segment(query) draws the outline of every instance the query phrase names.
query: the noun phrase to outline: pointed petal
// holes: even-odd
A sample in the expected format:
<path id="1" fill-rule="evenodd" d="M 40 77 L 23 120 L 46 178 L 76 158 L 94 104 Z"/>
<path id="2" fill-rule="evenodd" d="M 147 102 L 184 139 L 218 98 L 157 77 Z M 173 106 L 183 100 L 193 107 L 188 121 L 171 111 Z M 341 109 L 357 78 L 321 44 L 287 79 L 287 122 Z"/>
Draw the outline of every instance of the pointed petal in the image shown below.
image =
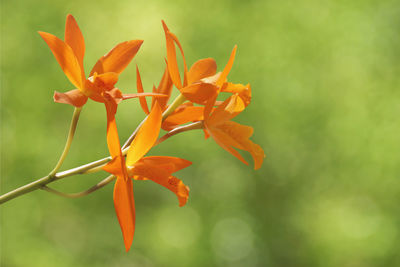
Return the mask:
<path id="1" fill-rule="evenodd" d="M 117 107 L 116 103 L 112 101 L 107 101 L 105 102 L 107 113 L 107 143 L 110 154 L 112 158 L 113 158 L 117 157 L 121 155 L 121 151 L 119 138 L 117 128 L 115 117 L 115 115 Z"/>
<path id="2" fill-rule="evenodd" d="M 76 107 L 82 107 L 87 101 L 88 97 L 81 92 L 80 90 L 76 89 L 63 93 L 62 93 L 55 91 L 53 96 L 54 102 L 60 103 L 69 104 Z"/>
<path id="3" fill-rule="evenodd" d="M 85 76 L 83 66 L 83 60 L 85 52 L 85 45 L 83 36 L 79 27 L 76 21 L 72 15 L 68 14 L 67 16 L 65 32 L 65 38 L 64 36 L 65 43 L 71 47 L 79 63 L 80 67 L 82 71 L 82 76 L 84 77 Z"/>
<path id="4" fill-rule="evenodd" d="M 110 51 L 106 55 L 101 57 L 97 62 L 93 68 L 89 76 L 92 76 L 96 72 L 100 74 L 108 72 L 114 72 L 120 74 L 127 66 L 136 54 L 143 42 L 142 40 L 132 40 L 121 43 L 117 45 Z"/>
<path id="5" fill-rule="evenodd" d="M 216 74 L 217 66 L 216 61 L 212 58 L 207 58 L 205 59 L 201 59 L 195 62 L 190 69 L 188 73 L 188 84 L 191 84 L 204 78 L 215 75 Z"/>
<path id="6" fill-rule="evenodd" d="M 232 95 L 232 96 L 225 100 L 221 105 L 217 107 L 207 120 L 205 124 L 212 125 L 216 125 L 223 122 L 227 121 L 233 118 L 238 115 L 238 114 L 244 110 L 245 106 L 242 99 L 238 96 L 236 95 Z"/>
<path id="7" fill-rule="evenodd" d="M 122 177 L 117 177 L 116 183 L 115 183 L 113 195 L 114 205 L 117 217 L 121 228 L 125 246 L 127 252 L 129 250 L 133 240 L 135 228 L 135 211 L 133 193 L 133 184 L 131 179 L 126 179 L 126 180 Z"/>
<path id="8" fill-rule="evenodd" d="M 169 175 L 189 166 L 193 163 L 189 161 L 181 158 L 176 157 L 164 156 L 148 156 L 150 157 L 145 157 L 140 160 L 139 162 L 149 165 L 155 165 L 160 168 L 164 169 L 169 172 Z"/>
<path id="9" fill-rule="evenodd" d="M 226 65 L 222 73 L 217 82 L 217 86 L 221 87 L 227 78 L 228 75 L 233 65 L 236 53 L 237 47 L 237 45 L 235 45 L 233 49 L 230 57 L 227 64 Z"/>
<path id="10" fill-rule="evenodd" d="M 168 67 L 167 65 L 161 80 L 156 90 L 157 93 L 164 94 L 168 96 L 165 98 L 159 99 L 158 101 L 161 109 L 164 110 L 166 106 L 171 95 L 172 90 L 172 86 L 173 84 L 169 74 Z M 152 107 L 153 106 L 155 99 L 153 99 L 152 103 Z"/>
<path id="11" fill-rule="evenodd" d="M 127 99 L 135 98 L 140 97 L 151 96 L 157 98 L 161 98 L 161 99 L 166 97 L 168 96 L 156 93 L 152 93 L 146 92 L 148 93 L 139 93 L 127 94 L 123 94 L 123 98 L 124 100 Z"/>
<path id="12" fill-rule="evenodd" d="M 82 90 L 82 83 L 84 79 L 84 76 L 82 76 L 82 72 L 80 67 L 79 62 L 74 53 L 71 47 L 63 41 L 57 37 L 51 34 L 44 32 L 39 32 L 39 33 L 43 39 L 47 44 L 51 50 L 56 59 L 60 65 L 63 71 L 73 85 L 75 85 L 78 89 Z"/>
<path id="13" fill-rule="evenodd" d="M 154 144 L 158 137 L 161 125 L 162 116 L 162 112 L 157 102 L 156 102 L 146 120 L 142 126 L 139 130 L 135 138 L 132 142 L 128 151 L 127 156 L 127 166 L 131 166 L 135 163 L 147 153 L 151 148 Z"/>
<path id="14" fill-rule="evenodd" d="M 144 92 L 142 83 L 138 67 L 136 64 L 137 83 L 137 91 L 138 93 L 142 93 Z M 143 110 L 146 114 L 149 114 L 149 111 L 146 98 L 144 96 L 140 96 L 142 97 L 139 97 L 139 101 L 141 106 Z"/>
<path id="15" fill-rule="evenodd" d="M 187 82 L 187 66 L 182 47 L 179 41 L 175 35 L 169 31 L 169 30 L 164 21 L 162 21 L 163 27 L 165 32 L 166 40 L 167 53 L 168 65 L 168 69 L 172 80 L 174 84 L 178 89 L 182 88 L 182 86 L 186 86 Z M 176 56 L 175 43 L 177 44 L 180 50 L 183 59 L 184 69 L 184 78 L 183 85 L 180 77 L 178 65 Z"/>

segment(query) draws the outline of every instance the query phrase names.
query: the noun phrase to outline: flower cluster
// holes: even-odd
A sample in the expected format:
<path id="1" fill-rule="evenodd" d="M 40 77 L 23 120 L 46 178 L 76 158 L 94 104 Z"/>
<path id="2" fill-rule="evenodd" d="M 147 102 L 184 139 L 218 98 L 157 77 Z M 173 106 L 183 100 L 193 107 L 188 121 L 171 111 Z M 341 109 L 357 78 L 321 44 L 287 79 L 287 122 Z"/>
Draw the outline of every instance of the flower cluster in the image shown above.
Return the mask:
<path id="1" fill-rule="evenodd" d="M 107 116 L 107 143 L 111 159 L 102 169 L 116 177 L 113 196 L 116 213 L 122 232 L 126 250 L 130 249 L 133 239 L 135 227 L 135 210 L 133 192 L 133 180 L 151 180 L 165 187 L 176 195 L 180 206 L 184 206 L 188 200 L 189 188 L 173 174 L 178 171 L 189 166 L 191 162 L 180 158 L 164 156 L 145 156 L 151 148 L 170 136 L 187 129 L 203 129 L 206 138 L 212 137 L 217 144 L 244 163 L 248 164 L 237 149 L 249 152 L 254 160 L 254 169 L 260 168 L 265 156 L 261 147 L 250 140 L 254 128 L 231 121 L 248 106 L 251 100 L 251 85 L 235 84 L 226 80 L 233 65 L 237 47 L 234 47 L 227 64 L 221 72 L 217 72 L 217 65 L 213 58 L 199 59 L 188 69 L 182 47 L 177 37 L 169 29 L 163 20 L 162 24 L 165 32 L 167 56 L 166 61 L 166 68 L 158 87 L 154 87 L 151 93 L 144 92 L 138 68 L 136 69 L 137 77 L 137 94 L 124 94 L 115 86 L 121 73 L 128 65 L 137 53 L 143 42 L 142 40 L 133 40 L 120 43 L 97 61 L 87 78 L 83 66 L 85 47 L 84 38 L 73 16 L 67 15 L 64 41 L 51 34 L 43 32 L 39 33 L 51 50 L 65 74 L 76 89 L 64 93 L 54 92 L 54 102 L 69 104 L 77 108 L 83 107 L 89 98 L 97 102 L 104 103 Z M 129 147 L 125 152 L 121 149 L 115 116 L 119 104 L 124 100 L 137 97 L 143 110 L 148 115 L 135 133 Z M 177 47 L 183 59 L 183 78 L 180 74 L 177 57 Z M 174 85 L 181 93 L 172 103 L 168 104 Z M 160 129 L 164 129 L 168 133 L 159 139 Z M 145 97 L 152 97 L 150 105 Z"/>

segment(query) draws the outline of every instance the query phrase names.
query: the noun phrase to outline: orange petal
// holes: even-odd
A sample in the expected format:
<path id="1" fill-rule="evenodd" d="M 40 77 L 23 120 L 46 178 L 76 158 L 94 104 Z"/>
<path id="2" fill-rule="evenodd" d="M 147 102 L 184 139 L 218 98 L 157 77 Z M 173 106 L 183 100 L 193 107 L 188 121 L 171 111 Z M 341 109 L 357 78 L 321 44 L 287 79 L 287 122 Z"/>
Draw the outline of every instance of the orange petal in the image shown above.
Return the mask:
<path id="1" fill-rule="evenodd" d="M 166 97 L 168 96 L 156 93 L 151 93 L 147 92 L 149 93 L 139 93 L 127 94 L 123 94 L 123 100 L 128 99 L 140 97 L 151 96 L 157 98 L 161 98 L 161 99 Z"/>
<path id="2" fill-rule="evenodd" d="M 165 119 L 162 124 L 163 129 L 168 131 L 176 127 L 176 126 L 184 124 L 190 122 L 199 121 L 203 120 L 204 107 L 192 106 L 188 106 L 181 109 L 179 108 Z"/>
<path id="3" fill-rule="evenodd" d="M 251 89 L 250 84 L 245 85 L 239 84 L 235 84 L 228 82 L 229 83 L 224 83 L 223 88 L 222 86 L 221 92 L 226 92 L 236 94 L 240 95 L 239 96 L 243 101 L 246 107 L 250 104 L 251 100 Z"/>
<path id="4" fill-rule="evenodd" d="M 211 125 L 216 125 L 231 119 L 238 115 L 238 114 L 244 110 L 245 106 L 242 99 L 237 95 L 232 95 L 227 99 L 219 106 L 218 106 L 206 121 L 206 124 Z"/>
<path id="5" fill-rule="evenodd" d="M 121 43 L 117 45 L 110 51 L 104 56 L 99 59 L 93 68 L 89 76 L 91 76 L 96 72 L 100 74 L 108 72 L 114 72 L 120 74 L 127 66 L 136 54 L 143 42 L 142 40 L 132 40 Z"/>
<path id="6" fill-rule="evenodd" d="M 79 27 L 76 21 L 72 15 L 68 14 L 67 16 L 65 32 L 65 38 L 64 36 L 65 43 L 71 47 L 78 61 L 79 62 L 83 77 L 85 76 L 84 71 L 83 64 L 83 60 L 85 52 L 85 45 L 83 36 Z"/>
<path id="7" fill-rule="evenodd" d="M 138 67 L 136 64 L 137 83 L 137 91 L 138 93 L 142 93 L 144 92 L 142 83 Z M 139 97 L 139 101 L 141 106 L 143 110 L 146 114 L 149 114 L 149 111 L 146 98 L 144 97 Z"/>
<path id="8" fill-rule="evenodd" d="M 192 84 L 180 89 L 180 92 L 191 102 L 203 105 L 217 93 L 218 89 L 214 84 L 201 82 Z"/>
<path id="9" fill-rule="evenodd" d="M 133 193 L 133 184 L 131 179 L 126 179 L 126 180 L 122 177 L 117 177 L 116 183 L 115 183 L 113 195 L 114 205 L 117 217 L 121 228 L 125 246 L 127 252 L 130 248 L 133 240 L 135 228 L 135 211 Z"/>
<path id="10" fill-rule="evenodd" d="M 168 69 L 172 80 L 174 84 L 178 89 L 182 88 L 182 84 L 180 76 L 179 71 L 176 55 L 175 47 L 175 43 L 177 44 L 180 50 L 183 59 L 184 69 L 184 79 L 183 86 L 186 86 L 187 82 L 187 66 L 182 47 L 179 41 L 175 35 L 169 31 L 169 30 L 164 21 L 162 21 L 163 27 L 165 32 L 166 40 L 167 53 L 168 65 Z"/>
<path id="11" fill-rule="evenodd" d="M 149 179 L 163 186 L 171 191 L 176 194 L 179 202 L 179 206 L 184 206 L 188 200 L 189 194 L 189 188 L 179 179 L 173 176 L 170 176 L 168 172 L 161 168 L 156 165 L 148 164 L 141 163 L 136 163 L 130 174 L 135 178 L 139 180 Z"/>
<path id="12" fill-rule="evenodd" d="M 226 65 L 221 75 L 217 81 L 217 86 L 221 87 L 227 78 L 228 75 L 233 65 L 236 53 L 237 47 L 237 45 L 235 45 L 233 49 L 230 57 L 227 64 Z"/>
<path id="13" fill-rule="evenodd" d="M 169 74 L 168 70 L 168 66 L 167 65 L 161 80 L 156 90 L 157 93 L 164 94 L 168 96 L 165 98 L 159 99 L 158 102 L 162 110 L 164 110 L 166 106 L 171 95 L 172 89 L 172 81 Z M 152 107 L 153 106 L 155 99 L 153 99 L 152 103 Z"/>
<path id="14" fill-rule="evenodd" d="M 121 155 L 121 151 L 119 138 L 117 128 L 115 117 L 115 115 L 117 107 L 116 103 L 112 101 L 107 101 L 105 102 L 107 113 L 107 143 L 110 154 L 112 158 L 117 157 Z"/>
<path id="15" fill-rule="evenodd" d="M 76 89 L 63 93 L 62 93 L 55 91 L 54 96 L 53 95 L 54 102 L 60 103 L 69 104 L 76 107 L 82 107 L 87 101 L 88 97 L 81 92 L 80 90 Z"/>
<path id="16" fill-rule="evenodd" d="M 258 169 L 261 167 L 263 160 L 265 156 L 263 149 L 259 145 L 254 143 L 249 139 L 253 132 L 253 128 L 248 126 L 244 125 L 231 121 L 226 121 L 226 122 L 219 124 L 215 127 L 210 127 L 209 130 L 216 142 L 218 138 L 219 143 L 223 143 L 227 147 L 235 147 L 242 150 L 248 151 L 252 155 L 254 162 L 254 169 Z M 232 153 L 229 149 L 228 151 Z M 226 149 L 225 147 L 222 148 Z"/>
<path id="17" fill-rule="evenodd" d="M 191 84 L 204 78 L 215 75 L 216 73 L 217 65 L 214 59 L 212 58 L 207 58 L 205 59 L 201 59 L 195 62 L 190 69 L 188 73 L 188 84 Z"/>
<path id="18" fill-rule="evenodd" d="M 169 175 L 189 166 L 193 163 L 189 161 L 181 158 L 176 157 L 164 156 L 148 156 L 150 157 L 145 157 L 138 161 L 139 164 L 139 162 L 147 165 L 155 165 L 159 168 L 161 168 L 165 170 L 169 173 Z"/>
<path id="19" fill-rule="evenodd" d="M 154 144 L 158 137 L 161 125 L 162 117 L 162 112 L 157 102 L 156 102 L 146 120 L 143 124 L 135 138 L 132 142 L 128 151 L 127 156 L 127 166 L 131 166 L 135 163 L 147 153 Z"/>
<path id="20" fill-rule="evenodd" d="M 234 149 L 233 149 L 231 145 L 233 145 L 228 141 L 231 141 L 231 138 L 227 138 L 230 136 L 225 133 L 221 131 L 214 129 L 213 130 L 209 129 L 209 132 L 217 144 L 237 158 L 242 162 L 247 165 L 248 165 L 248 162 Z"/>
<path id="21" fill-rule="evenodd" d="M 75 85 L 78 89 L 82 90 L 82 83 L 84 79 L 84 75 L 83 77 L 79 62 L 74 53 L 71 47 L 65 43 L 60 39 L 53 35 L 45 32 L 39 32 L 39 33 L 51 50 L 56 59 L 60 65 L 63 71 L 73 85 Z"/>

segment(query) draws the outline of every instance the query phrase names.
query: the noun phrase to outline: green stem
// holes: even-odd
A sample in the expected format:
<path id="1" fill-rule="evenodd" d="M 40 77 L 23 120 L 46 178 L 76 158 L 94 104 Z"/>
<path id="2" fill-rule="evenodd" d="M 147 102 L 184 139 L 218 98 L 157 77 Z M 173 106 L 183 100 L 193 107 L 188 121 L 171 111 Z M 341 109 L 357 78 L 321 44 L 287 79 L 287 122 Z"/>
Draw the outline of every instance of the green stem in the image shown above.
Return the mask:
<path id="1" fill-rule="evenodd" d="M 99 167 L 104 165 L 111 160 L 111 157 L 107 157 L 75 168 L 57 173 L 58 170 L 61 166 L 69 150 L 75 131 L 81 108 L 76 108 L 73 117 L 66 145 L 62 154 L 59 161 L 56 166 L 50 174 L 35 181 L 0 196 L 0 204 L 4 203 L 19 196 L 44 187 L 46 185 L 54 181 L 70 176 L 79 174 L 83 174 L 88 172 L 92 172 L 101 170 Z M 163 121 L 181 104 L 186 100 L 184 96 L 181 93 L 163 113 Z M 136 135 L 138 131 L 143 124 L 147 117 L 146 117 L 129 138 L 126 142 L 122 148 L 123 155 L 126 155 L 130 144 Z"/>
<path id="2" fill-rule="evenodd" d="M 63 151 L 59 159 L 59 160 L 54 168 L 49 174 L 49 176 L 54 176 L 60 168 L 66 157 L 69 151 L 76 129 L 80 114 L 82 108 L 80 106 L 79 108 L 75 107 L 71 122 L 69 131 L 66 143 Z"/>

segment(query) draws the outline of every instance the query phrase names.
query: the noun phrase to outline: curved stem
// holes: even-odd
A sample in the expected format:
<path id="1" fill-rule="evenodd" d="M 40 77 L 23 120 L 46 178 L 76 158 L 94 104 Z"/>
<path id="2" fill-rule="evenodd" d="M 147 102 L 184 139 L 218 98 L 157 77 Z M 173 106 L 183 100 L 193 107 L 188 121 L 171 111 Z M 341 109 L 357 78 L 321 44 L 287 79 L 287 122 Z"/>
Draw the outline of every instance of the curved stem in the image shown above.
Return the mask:
<path id="1" fill-rule="evenodd" d="M 83 174 L 87 172 L 95 172 L 101 170 L 100 166 L 104 165 L 110 161 L 112 157 L 107 157 L 81 166 L 57 173 L 56 173 L 62 164 L 69 150 L 75 131 L 81 108 L 76 108 L 73 117 L 66 145 L 58 163 L 50 174 L 30 183 L 4 194 L 0 196 L 0 204 L 4 203 L 21 195 L 25 194 L 43 187 L 49 183 L 72 175 Z M 186 100 L 184 96 L 181 93 L 163 113 L 163 121 L 181 104 Z M 142 124 L 143 124 L 147 117 L 146 117 L 127 140 L 122 148 L 122 154 L 126 156 L 130 144 L 136 135 Z M 163 142 L 171 136 L 184 131 L 183 128 L 191 125 L 190 123 L 189 125 L 180 127 L 165 136 L 161 137 L 156 144 Z M 200 128 L 192 128 L 196 130 Z"/>
<path id="2" fill-rule="evenodd" d="M 59 160 L 54 168 L 49 174 L 49 176 L 54 176 L 58 170 L 59 170 L 67 155 L 69 151 L 72 141 L 73 140 L 80 114 L 82 108 L 80 106 L 79 108 L 75 107 L 71 122 L 69 131 L 66 143 L 63 151 L 59 159 Z"/>
<path id="3" fill-rule="evenodd" d="M 182 126 L 175 128 L 157 140 L 155 144 L 153 145 L 155 146 L 161 143 L 171 137 L 179 133 L 185 132 L 186 131 L 198 129 L 202 129 L 203 127 L 203 121 L 199 121 L 197 122 L 196 122 Z"/>
<path id="4" fill-rule="evenodd" d="M 86 190 L 76 193 L 64 193 L 51 188 L 47 186 L 44 186 L 40 189 L 42 189 L 48 192 L 53 193 L 60 196 L 70 198 L 77 198 L 85 196 L 98 190 L 102 188 L 114 180 L 115 180 L 116 177 L 113 175 L 111 175 L 101 181 L 95 185 Z"/>

